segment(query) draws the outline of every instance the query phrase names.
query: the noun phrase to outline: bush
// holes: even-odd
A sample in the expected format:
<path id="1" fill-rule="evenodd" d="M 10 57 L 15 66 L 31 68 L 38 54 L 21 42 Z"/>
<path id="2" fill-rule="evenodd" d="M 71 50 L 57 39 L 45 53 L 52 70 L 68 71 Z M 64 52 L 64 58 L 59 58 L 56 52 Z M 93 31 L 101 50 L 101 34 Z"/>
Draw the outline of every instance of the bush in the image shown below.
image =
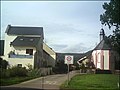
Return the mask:
<path id="1" fill-rule="evenodd" d="M 23 67 L 21 67 L 13 66 L 13 67 L 8 69 L 9 74 L 10 72 L 10 77 L 14 77 L 19 76 L 20 77 L 27 76 L 27 69 Z"/>
<path id="2" fill-rule="evenodd" d="M 41 72 L 40 69 L 31 69 L 33 70 L 29 70 L 27 74 L 29 77 L 37 77 L 41 76 Z"/>
<path id="3" fill-rule="evenodd" d="M 0 68 L 5 69 L 7 69 L 8 64 L 9 66 L 8 61 L 4 60 L 3 60 L 0 56 Z"/>
<path id="4" fill-rule="evenodd" d="M 0 78 L 9 78 L 10 76 L 10 72 L 8 70 L 0 68 Z"/>
<path id="5" fill-rule="evenodd" d="M 23 67 L 21 67 L 13 66 L 13 67 L 6 69 L 0 68 L 0 74 L 1 72 L 0 77 L 0 78 L 4 78 L 17 77 L 26 77 L 24 76 L 33 77 L 37 77 L 41 76 L 41 70 L 39 69 L 32 69 L 30 65 L 29 69 L 27 69 Z"/>

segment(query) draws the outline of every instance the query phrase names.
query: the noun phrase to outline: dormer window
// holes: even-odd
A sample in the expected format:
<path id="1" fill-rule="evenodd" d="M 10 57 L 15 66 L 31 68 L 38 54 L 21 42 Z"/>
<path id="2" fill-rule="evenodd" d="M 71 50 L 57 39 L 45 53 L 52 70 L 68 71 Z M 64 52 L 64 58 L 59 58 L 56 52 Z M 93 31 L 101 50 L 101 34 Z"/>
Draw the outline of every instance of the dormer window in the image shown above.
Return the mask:
<path id="1" fill-rule="evenodd" d="M 33 39 L 30 39 L 30 41 L 33 41 Z"/>
<path id="2" fill-rule="evenodd" d="M 21 38 L 20 41 L 23 41 L 23 38 Z"/>

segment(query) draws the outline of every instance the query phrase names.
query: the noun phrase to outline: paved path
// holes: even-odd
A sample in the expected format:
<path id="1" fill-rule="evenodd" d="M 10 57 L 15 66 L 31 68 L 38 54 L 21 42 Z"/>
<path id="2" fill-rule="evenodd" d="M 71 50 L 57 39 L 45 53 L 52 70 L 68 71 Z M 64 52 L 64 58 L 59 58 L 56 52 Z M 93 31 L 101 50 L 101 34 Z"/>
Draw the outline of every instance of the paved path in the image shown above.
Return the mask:
<path id="1" fill-rule="evenodd" d="M 60 88 L 58 87 L 68 79 L 68 75 L 66 74 L 57 74 L 55 75 L 51 75 L 43 77 L 42 77 L 35 79 L 20 83 L 21 84 L 17 84 L 8 86 L 5 87 L 13 87 L 28 88 L 43 89 L 47 90 L 54 89 L 55 89 L 55 90 Z M 73 71 L 71 72 L 70 72 L 69 76 L 70 78 L 79 73 L 76 73 L 76 71 Z"/>

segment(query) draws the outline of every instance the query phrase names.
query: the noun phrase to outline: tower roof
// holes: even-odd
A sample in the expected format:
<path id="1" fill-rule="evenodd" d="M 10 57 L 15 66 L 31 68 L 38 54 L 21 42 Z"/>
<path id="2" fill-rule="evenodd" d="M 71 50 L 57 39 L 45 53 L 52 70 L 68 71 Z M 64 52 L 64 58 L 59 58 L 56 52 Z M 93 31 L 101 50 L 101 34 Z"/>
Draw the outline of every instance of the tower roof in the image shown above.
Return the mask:
<path id="1" fill-rule="evenodd" d="M 110 50 L 111 49 L 109 45 L 105 42 L 105 39 L 104 39 L 93 49 L 96 50 Z"/>
<path id="2" fill-rule="evenodd" d="M 103 27 L 100 31 L 100 35 L 105 35 L 105 34 Z"/>

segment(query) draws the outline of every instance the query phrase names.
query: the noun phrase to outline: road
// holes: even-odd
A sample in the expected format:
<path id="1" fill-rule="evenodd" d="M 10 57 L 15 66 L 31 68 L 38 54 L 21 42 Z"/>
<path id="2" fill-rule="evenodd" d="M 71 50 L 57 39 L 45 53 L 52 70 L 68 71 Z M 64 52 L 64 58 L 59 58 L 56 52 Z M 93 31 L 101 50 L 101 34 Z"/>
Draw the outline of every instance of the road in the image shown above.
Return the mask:
<path id="1" fill-rule="evenodd" d="M 2 87 L 1 90 L 16 90 L 16 89 L 13 88 L 18 88 L 17 90 L 38 90 L 39 88 L 39 90 L 43 89 L 46 90 L 55 89 L 55 90 L 60 88 L 58 87 L 68 79 L 68 75 L 66 74 L 58 74 L 56 75 L 50 75 L 43 77 L 38 78 L 24 82 L 21 82 L 23 83 L 13 85 Z M 76 73 L 76 71 L 73 71 L 71 72 L 70 72 L 69 76 L 70 78 L 79 73 Z M 8 88 L 12 88 L 14 89 L 6 89 Z"/>

